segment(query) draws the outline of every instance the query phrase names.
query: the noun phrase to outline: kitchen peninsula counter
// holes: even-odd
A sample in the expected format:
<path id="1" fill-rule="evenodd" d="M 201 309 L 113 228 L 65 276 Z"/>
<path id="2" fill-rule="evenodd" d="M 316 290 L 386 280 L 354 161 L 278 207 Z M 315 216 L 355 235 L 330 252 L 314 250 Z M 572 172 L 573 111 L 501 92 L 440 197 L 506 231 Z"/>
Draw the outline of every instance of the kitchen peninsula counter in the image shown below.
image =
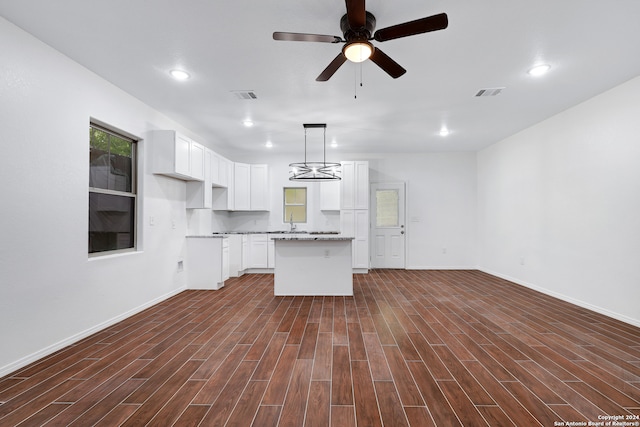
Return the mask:
<path id="1" fill-rule="evenodd" d="M 351 247 L 353 238 L 337 235 L 285 235 L 272 237 L 275 244 L 274 295 L 279 296 L 353 296 L 352 258 L 352 251 Z"/>

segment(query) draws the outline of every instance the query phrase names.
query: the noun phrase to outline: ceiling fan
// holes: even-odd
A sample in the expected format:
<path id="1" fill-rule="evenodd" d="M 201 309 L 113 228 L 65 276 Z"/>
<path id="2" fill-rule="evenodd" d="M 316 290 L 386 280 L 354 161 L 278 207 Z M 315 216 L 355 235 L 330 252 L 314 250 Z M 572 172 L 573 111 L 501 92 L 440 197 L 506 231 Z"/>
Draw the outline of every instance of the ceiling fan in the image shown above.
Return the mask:
<path id="1" fill-rule="evenodd" d="M 354 62 L 362 62 L 369 58 L 392 77 L 397 78 L 406 73 L 405 69 L 378 48 L 373 46 L 370 40 L 381 42 L 423 33 L 445 29 L 448 25 L 447 15 L 443 13 L 399 24 L 378 30 L 374 32 L 376 21 L 375 16 L 365 9 L 365 0 L 346 0 L 346 14 L 341 18 L 340 25 L 344 38 L 336 36 L 285 32 L 273 32 L 273 39 L 283 41 L 299 41 L 333 43 L 345 43 L 343 49 L 316 79 L 316 81 L 327 81 L 339 68 L 348 59 Z"/>

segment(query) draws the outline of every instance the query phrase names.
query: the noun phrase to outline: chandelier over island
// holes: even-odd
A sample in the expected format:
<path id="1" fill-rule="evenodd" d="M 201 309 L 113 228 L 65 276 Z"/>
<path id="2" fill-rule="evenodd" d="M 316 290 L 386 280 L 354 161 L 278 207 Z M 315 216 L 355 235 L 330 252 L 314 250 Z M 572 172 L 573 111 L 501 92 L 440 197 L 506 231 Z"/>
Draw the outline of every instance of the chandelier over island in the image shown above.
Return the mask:
<path id="1" fill-rule="evenodd" d="M 334 181 L 341 180 L 340 173 L 340 163 L 330 162 L 326 162 L 326 123 L 308 123 L 303 125 L 305 132 L 305 145 L 304 162 L 294 163 L 290 163 L 290 173 L 289 180 L 294 181 Z M 312 128 L 323 128 L 323 161 L 307 161 L 307 129 Z"/>

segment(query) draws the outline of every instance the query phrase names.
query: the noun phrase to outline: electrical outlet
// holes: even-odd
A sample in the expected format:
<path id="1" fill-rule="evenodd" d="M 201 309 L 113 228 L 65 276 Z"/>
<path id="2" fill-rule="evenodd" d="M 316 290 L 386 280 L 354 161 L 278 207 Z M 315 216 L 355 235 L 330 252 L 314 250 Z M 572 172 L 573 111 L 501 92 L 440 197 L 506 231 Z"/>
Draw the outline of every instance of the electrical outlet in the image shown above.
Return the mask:
<path id="1" fill-rule="evenodd" d="M 447 253 L 447 249 L 448 248 L 444 247 L 442 249 L 442 254 L 446 254 Z"/>
<path id="2" fill-rule="evenodd" d="M 524 267 L 525 263 L 525 259 L 526 258 L 522 257 L 520 259 L 520 265 L 523 265 Z"/>
<path id="3" fill-rule="evenodd" d="M 184 269 L 184 267 L 183 260 L 179 260 L 177 263 L 177 270 L 178 272 L 182 272 Z"/>
<path id="4" fill-rule="evenodd" d="M 326 249 L 324 252 L 324 257 L 326 258 L 330 258 L 330 250 Z"/>
<path id="5" fill-rule="evenodd" d="M 150 216 L 149 219 L 149 224 L 150 226 L 154 226 L 155 224 L 155 220 L 154 216 Z"/>
<path id="6" fill-rule="evenodd" d="M 176 229 L 176 222 L 177 221 L 173 220 L 171 221 L 172 227 L 172 229 Z"/>

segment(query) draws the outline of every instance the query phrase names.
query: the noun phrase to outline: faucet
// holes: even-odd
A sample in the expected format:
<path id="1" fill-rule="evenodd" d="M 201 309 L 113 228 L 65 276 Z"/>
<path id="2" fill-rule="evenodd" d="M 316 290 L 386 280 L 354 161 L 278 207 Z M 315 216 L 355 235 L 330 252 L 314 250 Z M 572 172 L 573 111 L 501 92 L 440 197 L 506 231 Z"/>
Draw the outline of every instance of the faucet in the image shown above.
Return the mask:
<path id="1" fill-rule="evenodd" d="M 290 232 L 292 232 L 296 230 L 296 226 L 293 221 L 293 213 L 291 213 L 290 216 Z"/>

